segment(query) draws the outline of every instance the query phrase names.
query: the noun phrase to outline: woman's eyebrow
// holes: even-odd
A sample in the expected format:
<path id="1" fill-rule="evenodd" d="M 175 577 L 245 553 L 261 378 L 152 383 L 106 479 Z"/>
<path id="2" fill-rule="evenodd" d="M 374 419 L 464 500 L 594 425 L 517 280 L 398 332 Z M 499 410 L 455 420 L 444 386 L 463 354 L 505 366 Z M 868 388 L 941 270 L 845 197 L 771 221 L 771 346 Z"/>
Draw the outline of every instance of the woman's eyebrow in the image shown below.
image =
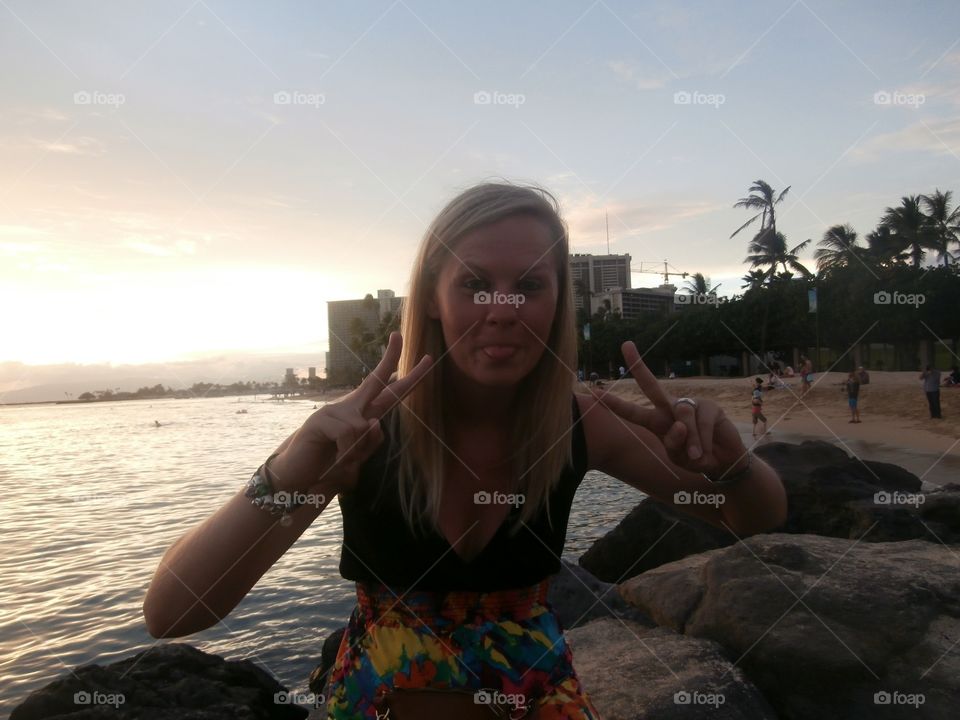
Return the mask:
<path id="1" fill-rule="evenodd" d="M 466 260 L 462 262 L 462 267 L 469 272 L 488 274 L 492 273 L 491 269 L 479 264 Z M 546 269 L 549 263 L 545 260 L 542 260 L 529 267 L 517 268 L 517 271 L 521 277 L 540 270 Z"/>

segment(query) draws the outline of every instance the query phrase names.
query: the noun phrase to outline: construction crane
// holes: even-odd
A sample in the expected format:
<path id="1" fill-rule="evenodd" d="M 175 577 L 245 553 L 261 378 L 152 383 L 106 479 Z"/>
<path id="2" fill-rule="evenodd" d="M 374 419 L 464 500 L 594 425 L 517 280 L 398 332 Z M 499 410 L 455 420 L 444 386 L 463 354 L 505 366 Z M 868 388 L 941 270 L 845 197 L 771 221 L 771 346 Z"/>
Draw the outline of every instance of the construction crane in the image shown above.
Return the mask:
<path id="1" fill-rule="evenodd" d="M 647 273 L 662 274 L 663 278 L 663 284 L 669 284 L 669 277 L 672 275 L 677 275 L 683 278 L 687 277 L 690 273 L 677 271 L 673 272 L 669 271 L 670 266 L 665 258 L 663 262 L 663 271 L 644 269 L 644 265 L 650 265 L 659 264 L 658 262 L 650 261 L 641 261 L 641 265 L 640 269 L 631 269 L 631 273 Z M 609 227 L 608 212 L 605 210 L 606 239 L 607 243 L 607 253 L 610 254 L 610 242 Z"/>
<path id="2" fill-rule="evenodd" d="M 663 284 L 669 284 L 671 275 L 684 278 L 688 277 L 689 273 L 676 270 L 677 269 L 670 265 L 666 259 L 662 262 L 663 270 L 648 269 L 647 266 L 660 265 L 659 261 L 640 261 L 640 269 L 631 269 L 631 273 L 636 273 L 659 274 L 663 276 Z M 669 268 L 673 268 L 672 273 Z"/>

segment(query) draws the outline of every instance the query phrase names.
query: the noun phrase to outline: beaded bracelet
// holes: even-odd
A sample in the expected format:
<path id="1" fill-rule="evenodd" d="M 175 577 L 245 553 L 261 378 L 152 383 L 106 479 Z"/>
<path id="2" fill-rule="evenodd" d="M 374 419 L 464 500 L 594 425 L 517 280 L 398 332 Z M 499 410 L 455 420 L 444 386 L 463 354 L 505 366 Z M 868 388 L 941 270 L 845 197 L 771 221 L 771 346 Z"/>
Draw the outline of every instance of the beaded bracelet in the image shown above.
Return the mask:
<path id="1" fill-rule="evenodd" d="M 291 513 L 298 508 L 300 504 L 294 494 L 287 491 L 276 491 L 270 479 L 269 461 L 280 453 L 275 451 L 251 476 L 244 489 L 244 495 L 251 499 L 252 503 L 260 509 L 264 510 L 275 516 L 279 516 L 281 525 L 287 526 L 292 523 Z"/>

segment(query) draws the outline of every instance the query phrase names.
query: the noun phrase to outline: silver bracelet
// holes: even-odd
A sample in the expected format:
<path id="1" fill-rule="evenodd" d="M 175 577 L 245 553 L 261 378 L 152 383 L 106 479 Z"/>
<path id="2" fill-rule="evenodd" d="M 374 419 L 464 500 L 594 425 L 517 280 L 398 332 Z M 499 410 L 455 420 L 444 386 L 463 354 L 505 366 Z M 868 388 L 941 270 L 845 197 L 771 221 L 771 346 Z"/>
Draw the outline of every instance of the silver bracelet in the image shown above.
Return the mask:
<path id="1" fill-rule="evenodd" d="M 705 473 L 702 473 L 705 478 L 714 485 L 726 487 L 736 484 L 745 476 L 749 474 L 753 464 L 753 453 L 748 450 L 746 454 L 747 458 L 747 465 L 739 470 L 728 476 L 724 476 L 719 480 L 714 480 Z"/>
<path id="2" fill-rule="evenodd" d="M 252 500 L 252 504 L 276 517 L 279 517 L 281 525 L 287 526 L 292 523 L 291 513 L 300 506 L 294 494 L 287 491 L 276 491 L 270 479 L 269 461 L 280 453 L 275 451 L 252 475 L 245 485 L 244 495 Z"/>

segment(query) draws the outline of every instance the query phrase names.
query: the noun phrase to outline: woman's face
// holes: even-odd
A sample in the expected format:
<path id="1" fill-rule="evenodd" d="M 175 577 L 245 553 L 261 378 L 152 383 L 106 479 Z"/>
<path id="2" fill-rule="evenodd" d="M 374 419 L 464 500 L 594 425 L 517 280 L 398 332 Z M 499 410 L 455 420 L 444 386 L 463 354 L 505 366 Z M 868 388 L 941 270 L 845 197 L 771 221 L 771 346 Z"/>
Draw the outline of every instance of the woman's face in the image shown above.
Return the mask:
<path id="1" fill-rule="evenodd" d="M 484 386 L 506 387 L 515 385 L 534 369 L 545 351 L 556 311 L 559 289 L 556 238 L 551 237 L 549 228 L 542 220 L 517 214 L 476 230 L 463 237 L 441 267 L 433 300 L 427 314 L 441 321 L 448 357 L 453 369 L 465 378 Z"/>

